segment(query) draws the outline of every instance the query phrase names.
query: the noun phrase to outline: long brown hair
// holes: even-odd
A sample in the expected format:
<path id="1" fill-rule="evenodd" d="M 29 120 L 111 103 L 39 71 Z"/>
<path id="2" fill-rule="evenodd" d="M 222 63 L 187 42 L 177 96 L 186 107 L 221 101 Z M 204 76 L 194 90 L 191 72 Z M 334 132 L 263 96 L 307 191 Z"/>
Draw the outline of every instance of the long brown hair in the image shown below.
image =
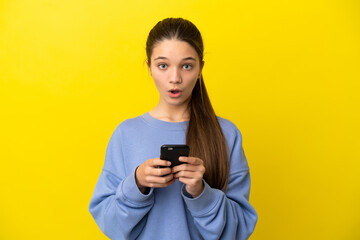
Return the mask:
<path id="1" fill-rule="evenodd" d="M 190 118 L 186 138 L 186 142 L 190 149 L 190 156 L 200 157 L 204 162 L 205 170 L 204 179 L 210 186 L 214 188 L 226 190 L 229 176 L 228 152 L 226 141 L 217 118 L 214 111 L 207 93 L 202 74 L 197 80 L 189 103 Z M 146 50 L 149 66 L 151 63 L 151 56 L 155 44 L 165 39 L 174 39 L 187 42 L 195 49 L 200 59 L 200 64 L 202 63 L 204 50 L 202 38 L 200 33 L 196 26 L 191 22 L 182 18 L 166 18 L 155 25 L 150 32 L 146 44 Z"/>

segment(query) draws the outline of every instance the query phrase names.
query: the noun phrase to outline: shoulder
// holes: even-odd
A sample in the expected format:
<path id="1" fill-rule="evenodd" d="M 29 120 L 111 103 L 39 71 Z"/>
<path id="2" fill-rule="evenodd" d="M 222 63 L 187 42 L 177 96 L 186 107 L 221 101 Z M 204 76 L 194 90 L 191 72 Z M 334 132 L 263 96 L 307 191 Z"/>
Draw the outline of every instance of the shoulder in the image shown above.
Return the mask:
<path id="1" fill-rule="evenodd" d="M 116 131 L 125 131 L 133 129 L 137 129 L 139 127 L 143 125 L 144 121 L 143 122 L 142 117 L 140 114 L 140 116 L 129 118 L 122 121 L 118 124 L 115 130 Z"/>
<path id="2" fill-rule="evenodd" d="M 241 141 L 242 137 L 242 136 L 240 131 L 236 125 L 231 121 L 227 119 L 217 116 L 218 121 L 225 137 L 227 139 L 239 139 L 239 137 Z"/>
<path id="3" fill-rule="evenodd" d="M 144 127 L 144 122 L 141 118 L 141 116 L 136 116 L 138 117 L 129 118 L 124 120 L 119 123 L 118 124 L 112 134 L 112 137 L 110 138 L 116 139 L 120 139 L 127 136 L 130 136 L 140 131 L 138 130 Z"/>

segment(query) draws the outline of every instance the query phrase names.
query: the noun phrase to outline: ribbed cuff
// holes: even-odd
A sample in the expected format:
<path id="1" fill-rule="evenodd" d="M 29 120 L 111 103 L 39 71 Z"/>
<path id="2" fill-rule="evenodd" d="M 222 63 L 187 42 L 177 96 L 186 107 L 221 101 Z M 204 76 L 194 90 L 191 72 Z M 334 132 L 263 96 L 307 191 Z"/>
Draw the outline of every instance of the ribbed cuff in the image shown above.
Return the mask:
<path id="1" fill-rule="evenodd" d="M 135 170 L 134 172 L 123 180 L 119 185 L 117 189 L 117 196 L 121 197 L 123 200 L 128 201 L 134 204 L 139 205 L 148 205 L 148 204 L 153 202 L 154 200 L 153 192 L 153 188 L 150 188 L 150 190 L 148 194 L 143 194 L 139 189 L 136 183 L 135 176 Z"/>
<path id="2" fill-rule="evenodd" d="M 204 189 L 203 191 L 198 197 L 194 198 L 188 197 L 188 194 L 185 189 L 186 185 L 185 184 L 183 185 L 181 193 L 189 211 L 191 212 L 193 216 L 198 216 L 203 215 L 209 212 L 215 207 L 219 200 L 220 200 L 221 196 L 217 190 L 212 188 L 203 180 L 204 185 Z"/>

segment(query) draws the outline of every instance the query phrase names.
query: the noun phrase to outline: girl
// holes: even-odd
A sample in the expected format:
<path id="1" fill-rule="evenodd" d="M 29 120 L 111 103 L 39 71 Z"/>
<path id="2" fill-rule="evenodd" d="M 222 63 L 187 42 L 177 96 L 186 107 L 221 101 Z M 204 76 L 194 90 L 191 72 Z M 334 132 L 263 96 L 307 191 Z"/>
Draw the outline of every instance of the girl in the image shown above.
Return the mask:
<path id="1" fill-rule="evenodd" d="M 253 231 L 257 221 L 257 215 L 254 209 L 249 203 L 250 180 L 249 169 L 242 145 L 242 136 L 236 126 L 228 120 L 216 116 L 209 100 L 202 75 L 202 70 L 204 66 L 202 37 L 195 25 L 189 21 L 181 18 L 167 18 L 157 23 L 150 32 L 146 43 L 147 65 L 160 95 L 159 104 L 153 109 L 140 116 L 126 120 L 117 126 L 110 140 L 106 151 L 105 162 L 90 203 L 89 210 L 101 230 L 111 239 L 207 239 L 247 239 Z M 190 148 L 190 157 L 180 157 L 179 161 L 186 163 L 170 168 L 170 162 L 159 158 L 160 148 L 164 144 L 187 144 Z"/>

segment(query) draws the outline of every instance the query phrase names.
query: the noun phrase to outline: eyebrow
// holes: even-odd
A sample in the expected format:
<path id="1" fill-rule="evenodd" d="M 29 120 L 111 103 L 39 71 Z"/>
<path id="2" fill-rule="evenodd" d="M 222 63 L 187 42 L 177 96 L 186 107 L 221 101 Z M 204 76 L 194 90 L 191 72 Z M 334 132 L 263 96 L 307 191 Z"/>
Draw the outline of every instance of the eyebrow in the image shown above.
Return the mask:
<path id="1" fill-rule="evenodd" d="M 155 57 L 154 61 L 157 60 L 164 59 L 168 59 L 168 58 L 161 56 L 160 56 L 156 58 Z M 192 57 L 187 57 L 181 60 L 191 60 L 196 61 L 196 59 Z"/>

